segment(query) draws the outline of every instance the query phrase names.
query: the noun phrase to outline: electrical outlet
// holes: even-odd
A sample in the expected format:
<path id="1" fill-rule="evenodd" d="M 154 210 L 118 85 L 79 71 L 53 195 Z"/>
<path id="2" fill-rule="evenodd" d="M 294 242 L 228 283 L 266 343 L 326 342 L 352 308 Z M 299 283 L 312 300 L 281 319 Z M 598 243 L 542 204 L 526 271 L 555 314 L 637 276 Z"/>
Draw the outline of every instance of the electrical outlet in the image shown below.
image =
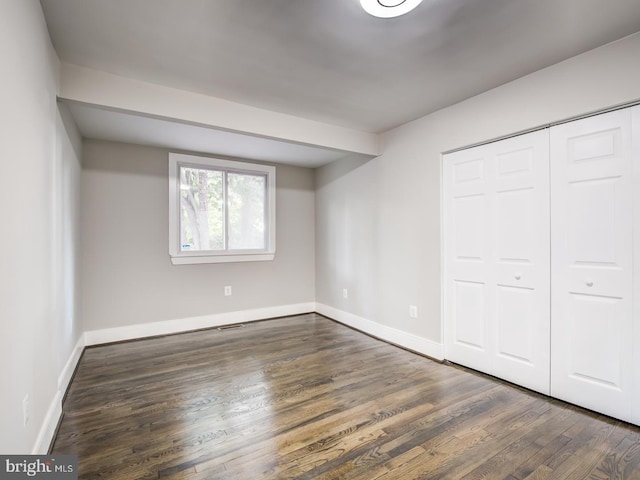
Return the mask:
<path id="1" fill-rule="evenodd" d="M 344 288 L 346 289 L 343 289 L 343 297 L 344 299 L 348 299 L 348 289 Z"/>
<path id="2" fill-rule="evenodd" d="M 224 295 L 227 296 L 231 296 L 232 294 L 232 286 L 225 286 L 224 289 Z"/>
<path id="3" fill-rule="evenodd" d="M 24 398 L 22 403 L 23 417 L 23 423 L 26 428 L 26 426 L 29 420 L 30 414 L 30 401 L 29 394 L 26 394 Z"/>
<path id="4" fill-rule="evenodd" d="M 410 318 L 417 319 L 418 317 L 418 311 L 417 306 L 413 305 L 410 305 L 409 308 L 409 314 Z"/>

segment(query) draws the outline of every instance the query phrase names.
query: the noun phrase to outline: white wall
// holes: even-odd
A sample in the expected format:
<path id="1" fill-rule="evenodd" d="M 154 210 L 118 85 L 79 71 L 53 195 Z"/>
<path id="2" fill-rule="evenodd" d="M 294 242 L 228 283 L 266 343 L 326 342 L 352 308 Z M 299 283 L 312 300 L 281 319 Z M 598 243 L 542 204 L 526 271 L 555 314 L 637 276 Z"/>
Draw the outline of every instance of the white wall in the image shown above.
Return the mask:
<path id="1" fill-rule="evenodd" d="M 435 342 L 441 342 L 441 260 L 440 197 L 441 153 L 450 150 L 624 103 L 640 100 L 640 33 L 535 73 L 402 126 L 383 135 L 383 155 L 365 163 L 355 161 L 335 163 L 320 169 L 317 174 L 316 211 L 317 301 L 343 313 L 354 315 L 375 322 L 371 330 L 383 332 L 389 327 Z M 409 304 L 418 305 L 418 320 L 408 318 Z M 342 299 L 342 288 L 350 288 L 349 300 Z"/>
<path id="2" fill-rule="evenodd" d="M 306 311 L 312 310 L 315 292 L 314 239 L 314 170 L 283 165 L 277 166 L 276 221 L 277 249 L 274 261 L 188 265 L 172 265 L 168 252 L 168 150 L 127 144 L 93 141 L 85 141 L 83 153 L 82 193 L 83 271 L 83 314 L 86 330 L 93 331 L 172 321 L 172 329 L 185 329 L 196 326 L 188 319 L 248 310 L 273 312 L 272 307 L 306 304 Z M 135 336 L 155 333 L 147 328 L 130 331 Z M 233 296 L 223 296 L 225 284 L 233 287 Z M 101 335 L 98 340 L 121 338 Z"/>
<path id="3" fill-rule="evenodd" d="M 74 125 L 57 109 L 56 99 L 58 60 L 52 48 L 39 2 L 32 0 L 1 0 L 0 5 L 0 54 L 3 64 L 0 82 L 0 157 L 3 163 L 0 202 L 2 233 L 0 237 L 0 377 L 3 381 L 0 402 L 0 453 L 46 452 L 60 407 L 60 400 L 68 375 L 64 369 L 80 336 L 81 327 L 76 290 L 77 284 L 79 236 L 77 213 L 80 169 L 78 136 Z M 23 427 L 22 402 L 27 393 L 30 399 L 30 420 Z"/>

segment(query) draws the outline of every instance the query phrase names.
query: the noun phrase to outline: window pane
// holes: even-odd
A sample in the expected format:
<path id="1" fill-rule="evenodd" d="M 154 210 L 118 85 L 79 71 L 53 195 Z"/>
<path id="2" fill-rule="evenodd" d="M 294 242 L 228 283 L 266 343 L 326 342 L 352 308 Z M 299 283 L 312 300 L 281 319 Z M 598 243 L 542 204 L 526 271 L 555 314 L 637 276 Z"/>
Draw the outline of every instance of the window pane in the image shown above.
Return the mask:
<path id="1" fill-rule="evenodd" d="M 237 250 L 244 249 L 266 249 L 265 234 L 265 211 L 266 175 L 259 175 L 228 173 L 228 191 L 229 239 L 229 249 Z"/>
<path id="2" fill-rule="evenodd" d="M 180 231 L 181 251 L 214 250 L 224 250 L 224 213 L 223 202 L 224 198 L 223 179 L 223 172 L 212 170 L 184 167 L 180 167 Z"/>

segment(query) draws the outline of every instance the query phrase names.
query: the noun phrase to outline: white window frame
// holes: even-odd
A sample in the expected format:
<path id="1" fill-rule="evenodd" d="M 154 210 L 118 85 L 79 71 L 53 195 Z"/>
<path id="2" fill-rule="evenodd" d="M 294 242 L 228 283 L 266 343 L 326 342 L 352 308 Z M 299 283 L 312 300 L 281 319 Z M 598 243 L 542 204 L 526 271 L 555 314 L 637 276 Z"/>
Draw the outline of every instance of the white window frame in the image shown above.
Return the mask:
<path id="1" fill-rule="evenodd" d="M 175 265 L 186 264 L 221 263 L 255 261 L 269 261 L 274 259 L 276 247 L 276 168 L 273 166 L 174 153 L 169 153 L 169 251 L 171 262 Z M 179 168 L 185 166 L 198 168 L 222 170 L 232 173 L 255 174 L 266 174 L 265 237 L 266 249 L 244 250 L 228 250 L 220 251 L 216 250 L 182 251 L 180 247 L 180 181 Z"/>

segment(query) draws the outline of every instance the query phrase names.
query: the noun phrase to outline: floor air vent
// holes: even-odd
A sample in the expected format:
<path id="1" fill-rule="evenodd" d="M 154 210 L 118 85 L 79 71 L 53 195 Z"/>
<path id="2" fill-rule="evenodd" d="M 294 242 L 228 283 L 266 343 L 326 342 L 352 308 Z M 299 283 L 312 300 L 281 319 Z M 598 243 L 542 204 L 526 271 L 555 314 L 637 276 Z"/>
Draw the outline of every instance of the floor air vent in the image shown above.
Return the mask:
<path id="1" fill-rule="evenodd" d="M 233 329 L 244 328 L 245 325 L 243 324 L 234 324 L 230 325 L 226 325 L 218 327 L 216 328 L 220 331 L 229 330 Z"/>

